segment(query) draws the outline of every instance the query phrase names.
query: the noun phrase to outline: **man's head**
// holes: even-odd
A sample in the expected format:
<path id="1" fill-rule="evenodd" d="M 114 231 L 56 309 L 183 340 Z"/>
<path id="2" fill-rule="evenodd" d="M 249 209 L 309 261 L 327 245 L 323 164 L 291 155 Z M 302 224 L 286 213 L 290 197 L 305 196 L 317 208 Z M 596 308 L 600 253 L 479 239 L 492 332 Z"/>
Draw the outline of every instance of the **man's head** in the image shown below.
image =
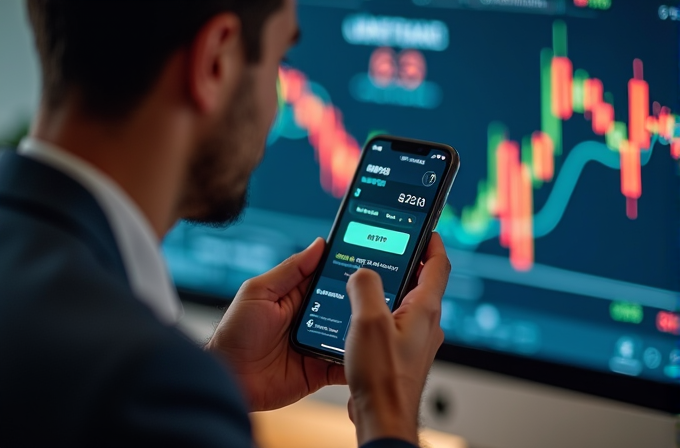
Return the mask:
<path id="1" fill-rule="evenodd" d="M 261 158 L 267 134 L 276 113 L 276 81 L 279 64 L 298 34 L 293 0 L 28 0 L 28 9 L 43 70 L 43 113 L 55 115 L 68 107 L 81 116 L 103 123 L 126 123 L 144 110 L 170 106 L 183 124 L 189 123 L 181 139 L 186 138 L 187 159 L 174 211 L 178 217 L 216 223 L 234 218 L 243 207 L 249 176 Z M 162 101 L 155 101 L 160 92 L 165 96 Z"/>

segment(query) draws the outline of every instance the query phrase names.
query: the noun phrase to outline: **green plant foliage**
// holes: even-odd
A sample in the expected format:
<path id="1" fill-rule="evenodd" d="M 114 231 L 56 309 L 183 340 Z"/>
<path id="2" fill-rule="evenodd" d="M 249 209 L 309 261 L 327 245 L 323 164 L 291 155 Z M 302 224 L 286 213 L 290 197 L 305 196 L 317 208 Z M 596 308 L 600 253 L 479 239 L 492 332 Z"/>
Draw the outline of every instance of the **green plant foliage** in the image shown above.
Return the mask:
<path id="1" fill-rule="evenodd" d="M 26 121 L 23 122 L 4 134 L 0 136 L 0 146 L 4 148 L 13 148 L 17 147 L 20 141 L 28 134 L 29 128 L 29 123 Z"/>

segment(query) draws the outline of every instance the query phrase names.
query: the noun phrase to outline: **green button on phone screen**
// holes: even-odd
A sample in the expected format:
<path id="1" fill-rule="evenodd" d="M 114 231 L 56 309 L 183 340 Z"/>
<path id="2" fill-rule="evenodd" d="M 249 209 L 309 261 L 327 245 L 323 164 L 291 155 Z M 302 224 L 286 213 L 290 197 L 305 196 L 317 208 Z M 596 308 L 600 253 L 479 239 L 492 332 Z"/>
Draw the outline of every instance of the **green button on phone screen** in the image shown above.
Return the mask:
<path id="1" fill-rule="evenodd" d="M 350 222 L 344 237 L 344 242 L 359 246 L 382 251 L 399 255 L 403 255 L 405 251 L 410 238 L 409 234 L 390 230 L 354 222 Z"/>

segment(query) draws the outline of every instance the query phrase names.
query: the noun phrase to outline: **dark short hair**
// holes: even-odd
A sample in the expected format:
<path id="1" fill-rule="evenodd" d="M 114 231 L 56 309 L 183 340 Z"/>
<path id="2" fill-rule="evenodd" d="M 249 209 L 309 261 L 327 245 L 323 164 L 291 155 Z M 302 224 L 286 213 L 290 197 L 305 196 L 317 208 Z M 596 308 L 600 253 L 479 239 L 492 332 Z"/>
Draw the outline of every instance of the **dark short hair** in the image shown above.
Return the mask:
<path id="1" fill-rule="evenodd" d="M 228 11 L 237 14 L 242 23 L 242 34 L 247 62 L 256 64 L 261 56 L 261 38 L 264 25 L 269 16 L 282 6 L 284 0 L 27 0 L 28 11 L 42 67 L 43 99 L 46 107 L 53 109 L 60 105 L 68 93 L 76 92 L 86 113 L 103 117 L 121 117 L 130 112 L 150 90 L 171 55 L 180 48 L 190 43 L 203 25 L 217 14 Z"/>

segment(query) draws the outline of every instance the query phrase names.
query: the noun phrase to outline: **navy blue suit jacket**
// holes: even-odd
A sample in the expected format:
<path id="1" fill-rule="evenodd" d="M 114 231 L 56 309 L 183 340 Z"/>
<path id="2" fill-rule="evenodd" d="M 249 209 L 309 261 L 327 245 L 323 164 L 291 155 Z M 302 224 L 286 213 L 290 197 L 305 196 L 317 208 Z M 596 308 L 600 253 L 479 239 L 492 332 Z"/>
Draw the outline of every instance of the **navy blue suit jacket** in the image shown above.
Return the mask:
<path id="1" fill-rule="evenodd" d="M 133 295 L 118 248 L 105 215 L 92 196 L 79 184 L 56 170 L 10 151 L 0 151 L 0 418 L 0 446 L 134 446 L 251 447 L 253 442 L 247 409 L 232 377 L 217 360 L 197 347 L 177 330 L 160 323 L 146 306 Z M 369 444 L 372 448 L 412 446 L 398 440 L 381 440 Z"/>

